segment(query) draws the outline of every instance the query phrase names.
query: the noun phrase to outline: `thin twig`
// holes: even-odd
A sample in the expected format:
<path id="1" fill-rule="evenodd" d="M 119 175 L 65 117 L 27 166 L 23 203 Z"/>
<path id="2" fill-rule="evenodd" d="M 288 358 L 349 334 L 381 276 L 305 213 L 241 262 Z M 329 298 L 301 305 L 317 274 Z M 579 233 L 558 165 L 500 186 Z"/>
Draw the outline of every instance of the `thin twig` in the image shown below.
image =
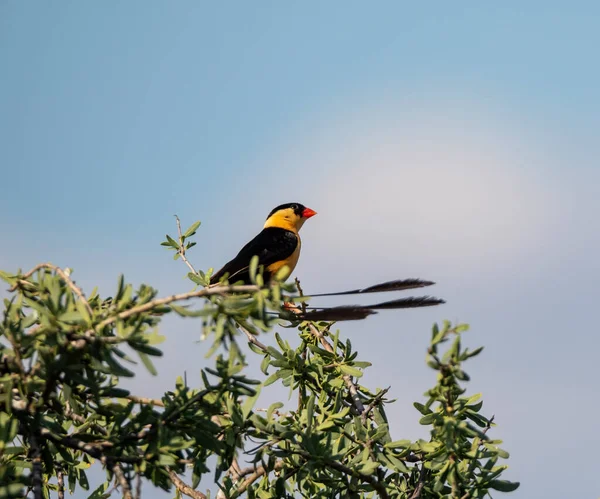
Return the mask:
<path id="1" fill-rule="evenodd" d="M 82 424 L 87 423 L 87 419 L 82 416 L 74 413 L 67 403 L 63 410 L 66 417 L 77 423 Z M 90 426 L 92 429 L 105 436 L 108 435 L 108 431 L 103 427 L 93 422 Z"/>
<path id="2" fill-rule="evenodd" d="M 114 466 L 113 464 L 112 469 L 119 483 L 121 488 L 121 492 L 124 498 L 125 499 L 133 499 L 129 482 L 127 478 L 120 467 L 117 462 Z"/>
<path id="3" fill-rule="evenodd" d="M 26 375 L 26 373 L 21 354 L 21 344 L 14 337 L 12 333 L 10 328 L 6 328 L 5 333 L 13 349 L 14 355 L 14 360 L 20 372 L 22 377 Z"/>
<path id="4" fill-rule="evenodd" d="M 283 417 L 288 416 L 288 413 L 283 413 L 277 410 L 273 410 L 272 413 L 273 414 L 279 417 Z M 269 410 L 266 408 L 257 408 L 253 410 L 255 411 L 253 412 L 263 412 L 267 413 Z M 250 469 L 254 469 L 252 466 Z"/>
<path id="5" fill-rule="evenodd" d="M 58 499 L 64 499 L 65 497 L 64 482 L 64 476 L 62 471 L 58 471 L 57 474 L 58 494 Z"/>
<path id="6" fill-rule="evenodd" d="M 177 223 L 178 232 L 180 245 L 180 249 L 179 253 L 182 259 L 187 266 L 191 269 L 194 274 L 198 274 L 193 266 L 185 257 L 185 249 L 183 245 L 183 239 L 180 222 L 179 218 L 175 215 Z M 246 328 L 240 324 L 238 324 L 239 327 L 246 336 L 249 342 L 253 344 L 266 353 L 267 347 L 262 343 Z M 218 287 L 211 287 L 207 289 L 213 290 L 218 289 Z M 255 286 L 256 290 L 259 289 Z"/>
<path id="7" fill-rule="evenodd" d="M 483 431 L 481 432 L 484 434 L 486 434 L 491 428 L 493 424 L 494 418 L 495 420 L 495 415 L 492 415 Z"/>
<path id="8" fill-rule="evenodd" d="M 138 473 L 136 476 L 136 488 L 135 499 L 141 499 L 142 485 L 142 478 L 141 474 Z"/>
<path id="9" fill-rule="evenodd" d="M 348 476 L 352 476 L 370 484 L 372 486 L 382 499 L 389 499 L 385 485 L 383 483 L 376 479 L 374 475 L 366 474 L 360 472 L 355 469 L 350 468 L 335 460 L 324 458 L 322 457 L 323 464 L 330 468 L 332 468 Z M 308 452 L 303 450 L 290 450 L 289 452 L 299 455 L 308 460 L 314 460 L 314 456 Z"/>
<path id="10" fill-rule="evenodd" d="M 32 463 L 32 487 L 34 499 L 43 499 L 43 473 L 41 449 L 36 433 L 32 433 L 29 440 L 30 444 Z"/>
<path id="11" fill-rule="evenodd" d="M 236 496 L 243 494 L 251 484 L 261 477 L 267 474 L 267 471 L 263 465 L 257 468 L 250 474 L 244 480 L 237 488 L 236 492 Z M 272 471 L 277 471 L 281 470 L 284 466 L 284 462 L 280 460 L 275 463 Z"/>
<path id="12" fill-rule="evenodd" d="M 183 494 L 194 499 L 207 499 L 206 495 L 194 489 L 181 480 L 177 474 L 173 471 L 169 469 L 169 476 L 175 487 Z"/>
<path id="13" fill-rule="evenodd" d="M 373 410 L 376 405 L 381 401 L 384 396 L 391 388 L 391 386 L 390 386 L 385 389 L 381 390 L 374 398 L 372 402 L 367 406 L 361 416 L 362 416 L 363 423 L 367 421 L 366 420 L 371 410 Z"/>
<path id="14" fill-rule="evenodd" d="M 113 486 L 104 493 L 103 496 L 105 498 L 109 497 L 112 493 L 116 491 L 119 486 L 119 485 L 116 479 L 113 485 Z"/>
<path id="15" fill-rule="evenodd" d="M 249 342 L 253 344 L 263 351 L 263 352 L 267 352 L 267 347 L 261 342 L 257 339 L 255 335 L 254 335 L 243 326 L 242 325 L 238 323 L 238 325 L 241 330 L 246 336 Z"/>
<path id="16" fill-rule="evenodd" d="M 301 283 L 299 279 L 295 276 L 295 283 L 300 297 L 304 296 L 303 288 L 301 287 Z M 306 313 L 306 309 L 307 305 L 306 302 L 302 301 L 301 304 L 302 313 Z"/>
<path id="17" fill-rule="evenodd" d="M 197 272 L 191 263 L 187 259 L 185 256 L 186 249 L 185 248 L 183 236 L 182 234 L 180 221 L 178 216 L 175 215 L 177 225 L 179 240 L 179 246 L 178 253 L 183 261 L 188 267 L 194 275 L 197 275 Z"/>
<path id="18" fill-rule="evenodd" d="M 83 452 L 97 459 L 102 459 L 104 456 L 104 452 L 103 448 L 110 447 L 114 444 L 107 442 L 85 442 L 71 436 L 59 436 L 54 434 L 46 428 L 40 428 L 40 434 L 45 438 L 69 448 Z M 126 463 L 138 463 L 142 461 L 142 457 L 132 456 L 117 456 L 111 458 L 115 461 Z"/>
<path id="19" fill-rule="evenodd" d="M 21 276 L 21 280 L 26 280 L 38 270 L 45 269 L 49 269 L 55 271 L 78 297 L 81 300 L 89 314 L 92 315 L 92 310 L 83 292 L 74 282 L 69 276 L 69 274 L 59 267 L 50 263 L 43 263 L 37 265 L 25 274 Z M 15 291 L 19 284 L 18 282 L 9 288 L 9 292 Z"/>
<path id="20" fill-rule="evenodd" d="M 239 480 L 240 476 L 240 472 L 241 470 L 239 464 L 239 463 L 236 457 L 232 458 L 232 463 L 230 467 L 227 472 L 232 478 L 235 481 Z"/>
<path id="21" fill-rule="evenodd" d="M 420 473 L 419 478 L 417 485 L 409 499 L 417 499 L 420 497 L 424 487 L 425 483 L 425 479 L 427 475 L 427 470 L 423 462 Z"/>
<path id="22" fill-rule="evenodd" d="M 124 398 L 137 403 L 145 405 L 151 405 L 164 408 L 164 404 L 162 400 L 150 398 L 136 396 L 134 395 L 128 395 L 124 397 Z"/>
<path id="23" fill-rule="evenodd" d="M 96 326 L 96 330 L 101 329 L 119 320 L 151 310 L 161 305 L 166 305 L 178 301 L 182 301 L 194 298 L 216 295 L 223 295 L 229 293 L 247 293 L 261 290 L 257 285 L 225 285 L 209 288 L 205 288 L 185 293 L 181 293 L 158 299 L 153 300 L 144 304 L 131 308 L 116 315 L 108 318 L 101 322 Z"/>

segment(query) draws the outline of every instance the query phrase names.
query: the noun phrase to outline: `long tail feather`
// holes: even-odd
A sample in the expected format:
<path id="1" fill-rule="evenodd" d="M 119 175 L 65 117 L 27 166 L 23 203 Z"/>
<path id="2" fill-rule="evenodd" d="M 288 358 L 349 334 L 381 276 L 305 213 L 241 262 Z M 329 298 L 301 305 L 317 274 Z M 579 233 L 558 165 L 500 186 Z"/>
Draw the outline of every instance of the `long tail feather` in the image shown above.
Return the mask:
<path id="1" fill-rule="evenodd" d="M 376 310 L 410 308 L 415 308 L 439 305 L 446 303 L 443 299 L 427 296 L 420 297 L 410 297 L 393 300 L 367 306 L 367 308 Z"/>
<path id="2" fill-rule="evenodd" d="M 333 307 L 325 309 L 313 310 L 297 316 L 302 320 L 313 321 L 326 321 L 331 322 L 355 320 L 361 320 L 378 312 L 361 306 L 349 306 L 345 306 Z"/>
<path id="3" fill-rule="evenodd" d="M 364 288 L 359 288 L 347 291 L 315 294 L 306 295 L 312 297 L 334 296 L 373 293 L 405 290 L 414 289 L 429 286 L 435 284 L 434 282 L 415 278 L 411 278 L 407 279 L 389 281 Z"/>
<path id="4" fill-rule="evenodd" d="M 410 297 L 363 306 L 357 305 L 342 306 L 323 308 L 318 308 L 305 313 L 300 316 L 303 320 L 318 321 L 334 321 L 357 320 L 363 319 L 373 314 L 377 313 L 377 310 L 393 309 L 416 308 L 439 305 L 445 303 L 445 301 L 434 297 L 424 296 L 422 297 Z"/>

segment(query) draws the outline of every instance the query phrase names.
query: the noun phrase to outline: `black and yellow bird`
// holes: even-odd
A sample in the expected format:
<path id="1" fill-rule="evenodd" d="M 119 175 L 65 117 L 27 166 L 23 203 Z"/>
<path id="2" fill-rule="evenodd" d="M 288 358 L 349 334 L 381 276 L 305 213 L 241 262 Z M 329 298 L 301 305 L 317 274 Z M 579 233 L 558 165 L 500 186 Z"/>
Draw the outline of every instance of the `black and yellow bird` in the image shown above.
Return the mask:
<path id="1" fill-rule="evenodd" d="M 262 231 L 241 249 L 237 256 L 227 263 L 210 278 L 210 286 L 216 285 L 225 278 L 231 283 L 241 282 L 250 284 L 250 262 L 254 256 L 258 256 L 258 265 L 263 269 L 263 277 L 266 283 L 283 267 L 287 268 L 285 278 L 289 277 L 298 262 L 301 246 L 299 231 L 307 219 L 317 214 L 315 211 L 299 203 L 288 203 L 276 207 L 269 213 Z M 365 306 L 355 305 L 319 308 L 301 313 L 302 319 L 333 321 L 362 319 L 383 309 L 413 308 L 443 304 L 444 300 L 426 296 L 421 297 L 409 297 Z M 386 282 L 377 285 L 340 292 L 314 294 L 310 297 L 323 296 L 348 295 L 395 291 L 413 289 L 433 285 L 432 281 L 411 278 Z M 308 310 L 313 307 L 303 307 Z"/>
<path id="2" fill-rule="evenodd" d="M 278 206 L 272 210 L 267 218 L 262 231 L 241 249 L 237 256 L 227 263 L 211 277 L 210 284 L 218 283 L 226 274 L 231 283 L 242 281 L 246 283 L 250 282 L 249 269 L 250 262 L 253 256 L 258 256 L 258 264 L 263 267 L 263 276 L 266 282 L 284 266 L 288 269 L 287 273 L 288 277 L 294 269 L 298 261 L 301 248 L 301 240 L 298 232 L 308 218 L 317 215 L 315 211 L 299 203 L 289 203 Z"/>

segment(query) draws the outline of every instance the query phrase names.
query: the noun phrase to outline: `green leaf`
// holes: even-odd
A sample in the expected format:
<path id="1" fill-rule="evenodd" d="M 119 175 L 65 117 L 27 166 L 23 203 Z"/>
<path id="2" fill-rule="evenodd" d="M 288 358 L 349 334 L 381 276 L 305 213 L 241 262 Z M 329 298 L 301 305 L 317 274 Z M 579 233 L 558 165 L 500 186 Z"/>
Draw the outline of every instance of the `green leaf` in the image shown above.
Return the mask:
<path id="1" fill-rule="evenodd" d="M 267 355 L 265 355 L 261 363 L 261 365 L 260 367 L 263 374 L 267 375 L 268 373 L 268 368 L 270 364 L 270 357 Z M 257 349 L 259 348 L 257 347 L 256 347 Z"/>
<path id="2" fill-rule="evenodd" d="M 263 382 L 263 386 L 268 386 L 272 384 L 280 378 L 279 371 L 271 375 Z"/>
<path id="3" fill-rule="evenodd" d="M 414 402 L 413 405 L 421 414 L 426 415 L 431 414 L 432 412 L 429 408 L 422 404 L 417 402 Z"/>
<path id="4" fill-rule="evenodd" d="M 390 449 L 401 448 L 410 448 L 411 444 L 412 444 L 411 440 L 405 439 L 403 440 L 399 440 L 391 442 L 385 444 L 385 447 Z"/>
<path id="5" fill-rule="evenodd" d="M 268 407 L 267 414 L 267 420 L 271 420 L 273 413 L 277 410 L 283 407 L 285 405 L 281 402 L 276 402 L 272 404 Z"/>
<path id="6" fill-rule="evenodd" d="M 477 356 L 484 348 L 485 347 L 481 346 L 475 349 L 476 350 L 470 351 L 466 350 L 461 357 L 461 360 L 466 360 L 473 357 Z"/>
<path id="7" fill-rule="evenodd" d="M 60 315 L 59 318 L 60 321 L 68 323 L 81 324 L 85 324 L 85 319 L 79 311 L 74 310 L 72 311 L 66 312 Z"/>
<path id="8" fill-rule="evenodd" d="M 129 344 L 132 348 L 139 352 L 141 352 L 147 355 L 159 357 L 163 355 L 162 351 L 148 344 L 144 343 L 131 341 Z"/>
<path id="9" fill-rule="evenodd" d="M 470 327 L 468 324 L 462 324 L 458 325 L 454 328 L 456 333 L 460 333 L 468 331 Z"/>
<path id="10" fill-rule="evenodd" d="M 469 397 L 466 403 L 466 405 L 470 405 L 475 403 L 476 402 L 481 398 L 482 394 L 483 393 L 477 393 Z"/>
<path id="11" fill-rule="evenodd" d="M 444 327 L 441 331 L 437 329 L 437 324 L 435 329 L 434 327 L 434 332 L 437 331 L 437 333 L 433 337 L 431 341 L 431 345 L 436 345 L 442 341 L 445 337 L 447 333 L 447 331 Z"/>
<path id="12" fill-rule="evenodd" d="M 201 223 L 200 221 L 196 221 L 185 231 L 184 236 L 186 238 L 193 236 L 196 232 L 199 227 L 200 227 Z"/>
<path id="13" fill-rule="evenodd" d="M 430 413 L 422 417 L 418 422 L 422 425 L 429 425 L 436 421 L 438 415 L 434 413 Z"/>
<path id="14" fill-rule="evenodd" d="M 12 286 L 16 281 L 17 279 L 13 274 L 5 272 L 0 270 L 0 278 Z"/>
<path id="15" fill-rule="evenodd" d="M 406 466 L 406 464 L 396 457 L 390 453 L 386 453 L 385 456 L 390 462 L 396 471 L 400 472 L 401 473 L 410 473 L 410 469 Z"/>
<path id="16" fill-rule="evenodd" d="M 108 487 L 108 482 L 105 482 L 101 484 L 89 495 L 88 499 L 101 499 L 104 493 Z"/>
<path id="17" fill-rule="evenodd" d="M 85 490 L 89 490 L 89 484 L 86 473 L 83 469 L 79 469 L 79 485 Z"/>
<path id="18" fill-rule="evenodd" d="M 0 499 L 6 499 L 13 498 L 24 497 L 23 490 L 25 484 L 21 483 L 12 483 L 7 485 L 0 485 Z"/>
<path id="19" fill-rule="evenodd" d="M 314 415 L 314 411 L 315 397 L 314 395 L 311 395 L 308 400 L 306 407 L 307 427 L 307 431 L 310 432 L 312 428 L 312 423 Z"/>
<path id="20" fill-rule="evenodd" d="M 489 484 L 489 488 L 503 492 L 511 492 L 516 490 L 520 486 L 520 482 L 512 482 L 504 480 L 492 480 Z"/>
<path id="21" fill-rule="evenodd" d="M 203 281 L 198 275 L 191 272 L 190 271 L 187 275 L 188 278 L 193 282 L 198 285 L 203 285 L 204 283 Z"/>
<path id="22" fill-rule="evenodd" d="M 487 426 L 489 422 L 486 418 L 474 411 L 470 409 L 466 409 L 465 413 L 467 417 L 473 421 L 479 426 L 483 428 Z"/>
<path id="23" fill-rule="evenodd" d="M 156 376 L 157 372 L 150 358 L 147 354 L 142 352 L 138 350 L 138 354 L 142 362 L 147 369 L 152 375 Z"/>
<path id="24" fill-rule="evenodd" d="M 183 317 L 204 317 L 212 315 L 214 312 L 214 310 L 210 308 L 206 308 L 197 310 L 191 310 L 184 306 L 176 305 L 171 303 L 170 308 L 179 315 Z"/>
<path id="25" fill-rule="evenodd" d="M 339 367 L 342 373 L 345 374 L 358 378 L 363 376 L 363 374 L 360 370 L 348 365 L 343 364 L 339 366 Z"/>
<path id="26" fill-rule="evenodd" d="M 134 373 L 128 369 L 124 367 L 111 356 L 111 353 L 103 357 L 109 368 L 109 373 L 117 376 L 130 377 L 134 377 Z M 92 359 L 92 367 L 97 369 L 99 368 L 97 364 L 100 364 L 101 367 L 105 369 L 105 366 L 102 366 L 99 362 L 94 366 L 94 359 Z M 101 372 L 105 372 L 107 371 L 102 371 L 100 368 Z"/>
<path id="27" fill-rule="evenodd" d="M 172 238 L 168 235 L 166 235 L 166 238 L 169 245 L 175 249 L 179 250 L 179 244 Z"/>
<path id="28" fill-rule="evenodd" d="M 252 282 L 254 283 L 256 282 L 257 272 L 259 261 L 259 257 L 255 254 L 251 259 L 249 267 L 249 275 Z"/>

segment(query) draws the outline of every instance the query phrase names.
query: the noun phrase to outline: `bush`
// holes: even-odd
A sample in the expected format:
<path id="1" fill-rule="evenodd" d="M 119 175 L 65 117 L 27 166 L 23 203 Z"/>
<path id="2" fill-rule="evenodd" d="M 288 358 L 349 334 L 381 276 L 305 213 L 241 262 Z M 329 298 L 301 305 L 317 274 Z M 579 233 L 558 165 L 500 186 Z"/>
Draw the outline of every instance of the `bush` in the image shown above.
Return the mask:
<path id="1" fill-rule="evenodd" d="M 121 277 L 113 298 L 101 298 L 95 290 L 87 296 L 73 281 L 70 270 L 43 263 L 28 272 L 0 273 L 9 286 L 10 298 L 5 300 L 0 335 L 0 497 L 19 497 L 26 493 L 38 498 L 89 488 L 86 471 L 94 464 L 106 469 L 106 481 L 89 494 L 96 499 L 103 498 L 118 489 L 124 498 L 138 497 L 142 478 L 161 488 L 196 498 L 210 497 L 209 488 L 217 498 L 262 498 L 283 497 L 482 498 L 494 490 L 508 492 L 516 489 L 518 484 L 499 479 L 506 466 L 497 463 L 508 456 L 488 434 L 494 419 L 483 416 L 480 394 L 466 395 L 463 385 L 469 378 L 463 368 L 464 362 L 482 351 L 463 348 L 461 338 L 467 325 L 434 325 L 426 363 L 438 373 L 437 384 L 426 392 L 424 401 L 413 403 L 421 415 L 420 423 L 431 428 L 430 440 L 393 440 L 385 411 L 387 390 L 372 390 L 358 383 L 369 362 L 360 361 L 349 340 L 332 331 L 332 323 L 302 321 L 282 308 L 282 300 L 296 297 L 296 312 L 302 308 L 296 285 L 276 282 L 265 289 L 254 267 L 255 285 L 205 287 L 210 276 L 194 269 L 185 256 L 199 223 L 163 243 L 188 265 L 196 290 L 158 299 L 156 290 L 143 284 L 137 291 Z M 163 315 L 170 313 L 202 320 L 204 337 L 210 340 L 212 365 L 202 368 L 202 386 L 190 387 L 180 378 L 160 400 L 139 397 L 120 387 L 122 378 L 135 376 L 128 366 L 136 355 L 150 372 L 155 373 L 152 358 L 162 355 L 157 327 Z M 283 410 L 283 403 L 272 404 L 266 411 L 254 408 L 261 388 L 279 382 L 297 396 L 294 408 Z M 282 322 L 281 315 L 299 330 L 295 341 L 283 340 L 276 332 L 277 347 L 263 345 L 258 336 Z M 248 356 L 260 356 L 263 379 L 251 380 L 244 373 Z"/>

